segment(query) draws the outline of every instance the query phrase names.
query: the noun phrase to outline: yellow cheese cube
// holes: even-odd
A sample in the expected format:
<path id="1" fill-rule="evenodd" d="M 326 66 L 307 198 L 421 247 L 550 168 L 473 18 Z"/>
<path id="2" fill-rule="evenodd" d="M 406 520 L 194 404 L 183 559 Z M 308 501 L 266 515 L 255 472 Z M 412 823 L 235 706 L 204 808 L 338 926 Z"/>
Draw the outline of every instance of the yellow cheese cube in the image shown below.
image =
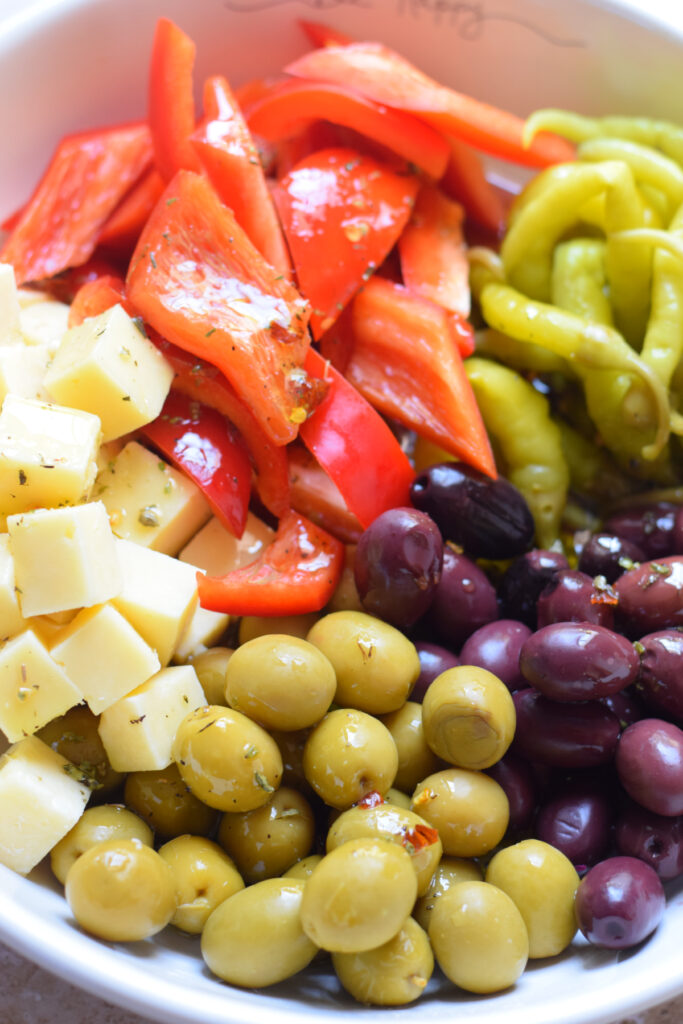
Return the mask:
<path id="1" fill-rule="evenodd" d="M 108 603 L 81 611 L 64 630 L 60 639 L 52 645 L 50 653 L 78 688 L 94 714 L 98 714 L 130 692 L 160 669 L 160 662 L 157 655 L 123 616 Z"/>
<path id="2" fill-rule="evenodd" d="M 0 263 L 0 346 L 22 344 L 22 338 L 20 324 L 20 309 L 13 267 L 9 264 Z"/>
<path id="3" fill-rule="evenodd" d="M 83 699 L 81 693 L 60 667 L 53 660 L 36 633 L 29 629 L 8 641 L 0 647 L 0 728 L 11 742 L 15 742 L 35 732 L 54 718 L 63 714 Z"/>
<path id="4" fill-rule="evenodd" d="M 45 378 L 45 385 L 58 403 L 94 413 L 100 417 L 104 441 L 109 441 L 135 430 L 157 417 L 169 392 L 174 373 L 172 368 L 151 341 L 145 337 L 121 305 L 117 305 L 66 331 Z"/>
<path id="5" fill-rule="evenodd" d="M 101 604 L 118 593 L 123 583 L 116 553 L 115 542 L 104 505 L 100 502 L 91 502 L 83 505 L 58 509 L 42 509 L 8 517 L 9 546 L 14 560 L 15 576 L 21 610 L 25 616 L 42 615 Z"/>
<path id="6" fill-rule="evenodd" d="M 21 874 L 28 874 L 76 823 L 82 814 L 90 794 L 89 788 L 78 780 L 80 774 L 76 767 L 36 737 L 30 736 L 9 748 L 0 759 L 0 863 Z"/>
<path id="7" fill-rule="evenodd" d="M 98 474 L 108 469 L 111 470 L 114 466 L 114 461 L 126 445 L 129 439 L 120 438 L 100 445 L 96 457 L 97 472 Z"/>
<path id="8" fill-rule="evenodd" d="M 210 575 L 222 575 L 255 560 L 274 537 L 274 531 L 250 512 L 247 519 L 242 537 L 238 538 L 228 531 L 216 517 L 212 517 L 205 525 L 180 552 L 179 558 L 202 569 Z"/>
<path id="9" fill-rule="evenodd" d="M 96 469 L 95 458 L 99 443 L 100 425 L 99 418 L 91 414 L 8 394 L 4 401 L 0 415 L 0 514 L 7 515 L 41 507 L 53 507 L 77 503 L 87 499 L 95 477 Z"/>
<path id="10" fill-rule="evenodd" d="M 31 345 L 47 345 L 52 353 L 56 351 L 68 326 L 69 305 L 56 301 L 49 300 L 41 303 L 33 303 L 20 309 L 19 315 L 21 332 L 25 343 Z"/>
<path id="11" fill-rule="evenodd" d="M 14 563 L 9 546 L 9 535 L 0 533 L 0 641 L 3 641 L 17 634 L 26 628 L 28 624 L 22 614 L 17 595 L 15 578 Z"/>
<path id="12" fill-rule="evenodd" d="M 228 615 L 202 608 L 197 606 L 185 630 L 180 638 L 173 655 L 173 661 L 177 663 L 184 663 L 194 656 L 215 645 L 220 639 L 228 627 L 231 619 Z"/>
<path id="13" fill-rule="evenodd" d="M 162 670 L 127 696 L 104 711 L 100 719 L 98 730 L 112 767 L 121 772 L 162 770 L 172 762 L 171 750 L 178 727 L 188 713 L 207 703 L 195 671 L 191 666 L 175 666 Z"/>
<path id="14" fill-rule="evenodd" d="M 118 539 L 116 545 L 123 582 L 122 590 L 111 602 L 157 653 L 162 666 L 168 663 L 197 606 L 196 572 L 194 568 L 160 552 L 148 549 L 129 541 Z"/>
<path id="15" fill-rule="evenodd" d="M 52 301 L 48 293 L 35 288 L 21 286 L 17 290 L 17 298 L 20 309 L 24 309 L 36 304 Z"/>
<path id="16" fill-rule="evenodd" d="M 108 467 L 99 474 L 93 493 L 94 497 L 101 498 L 108 511 L 113 532 L 118 536 L 169 555 L 175 555 L 211 516 L 210 507 L 195 484 L 137 442 L 128 443 Z"/>
<path id="17" fill-rule="evenodd" d="M 47 346 L 43 345 L 29 346 L 22 344 L 0 347 L 0 403 L 9 394 L 44 402 L 49 401 L 49 394 L 42 383 L 51 357 Z"/>

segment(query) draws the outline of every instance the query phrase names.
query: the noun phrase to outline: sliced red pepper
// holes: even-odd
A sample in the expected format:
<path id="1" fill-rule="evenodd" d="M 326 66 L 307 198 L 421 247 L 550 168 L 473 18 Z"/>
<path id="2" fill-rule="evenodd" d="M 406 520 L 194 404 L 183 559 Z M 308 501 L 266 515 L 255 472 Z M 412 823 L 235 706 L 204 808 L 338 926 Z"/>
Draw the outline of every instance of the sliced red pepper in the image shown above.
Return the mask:
<path id="1" fill-rule="evenodd" d="M 347 378 L 376 408 L 462 460 L 495 478 L 496 469 L 487 434 L 452 333 L 447 313 L 441 308 L 410 293 L 403 287 L 381 278 L 373 278 L 355 299 L 352 308 L 354 344 L 346 372 Z"/>
<path id="2" fill-rule="evenodd" d="M 282 76 L 277 77 L 257 78 L 248 80 L 248 81 L 234 88 L 233 92 L 236 100 L 245 117 L 251 106 L 270 93 L 274 87 L 283 83 L 286 79 Z"/>
<path id="3" fill-rule="evenodd" d="M 181 170 L 168 186 L 142 232 L 127 277 L 128 296 L 139 314 L 163 337 L 196 356 L 217 365 L 275 444 L 286 444 L 296 436 L 299 422 L 307 415 L 306 376 L 301 367 L 310 341 L 307 330 L 308 305 L 292 285 L 272 268 L 255 249 L 231 211 L 222 203 L 205 177 Z"/>
<path id="4" fill-rule="evenodd" d="M 473 327 L 469 320 L 457 313 L 451 313 L 448 318 L 451 330 L 459 352 L 462 358 L 464 359 L 472 355 L 475 349 L 475 336 Z"/>
<path id="5" fill-rule="evenodd" d="M 85 284 L 95 282 L 100 276 L 111 276 L 118 277 L 121 269 L 110 260 L 102 257 L 98 254 L 90 258 L 82 265 L 67 269 L 52 277 L 39 282 L 41 290 L 46 291 L 53 299 L 68 304 L 72 303 L 79 291 Z"/>
<path id="6" fill-rule="evenodd" d="M 363 529 L 356 516 L 350 512 L 338 488 L 312 454 L 303 446 L 295 442 L 288 447 L 291 502 L 293 508 L 346 544 L 357 543 Z"/>
<path id="7" fill-rule="evenodd" d="M 288 73 L 304 79 L 341 84 L 380 104 L 417 115 L 443 133 L 454 136 L 478 149 L 523 165 L 542 167 L 574 158 L 574 147 L 563 139 L 549 133 L 539 133 L 527 149 L 522 142 L 524 120 L 508 112 L 437 83 L 397 53 L 379 43 L 361 42 L 342 46 L 327 46 L 312 51 L 285 67 Z"/>
<path id="8" fill-rule="evenodd" d="M 159 417 L 143 427 L 141 432 L 160 454 L 166 457 L 196 483 L 209 503 L 214 513 L 227 529 L 238 538 L 243 534 L 247 516 L 251 489 L 251 465 L 247 448 L 240 434 L 228 420 L 215 410 L 175 391 L 170 391 Z"/>
<path id="9" fill-rule="evenodd" d="M 102 227 L 98 239 L 98 244 L 125 253 L 128 258 L 134 248 L 140 233 L 164 189 L 164 182 L 155 167 L 151 167 L 133 186 Z"/>
<path id="10" fill-rule="evenodd" d="M 260 253 L 279 273 L 291 274 L 291 264 L 287 248 L 254 142 L 227 80 L 221 76 L 214 76 L 205 82 L 204 95 L 205 119 L 192 137 L 192 143 L 219 197 L 234 213 L 236 219 Z"/>
<path id="11" fill-rule="evenodd" d="M 353 806 L 367 809 L 371 809 L 384 803 L 385 803 L 384 797 L 376 790 L 372 790 L 355 803 Z"/>
<path id="12" fill-rule="evenodd" d="M 464 207 L 468 218 L 488 230 L 497 238 L 501 236 L 505 221 L 505 207 L 500 193 L 486 178 L 480 154 L 469 145 L 452 137 L 448 139 L 451 155 L 445 172 L 440 182 L 441 188 L 452 198 L 461 203 Z"/>
<path id="13" fill-rule="evenodd" d="M 276 87 L 249 108 L 248 115 L 249 127 L 254 133 L 276 142 L 295 134 L 312 121 L 321 119 L 351 128 L 385 146 L 432 177 L 438 179 L 445 170 L 449 156 L 448 145 L 440 133 L 410 114 L 390 109 L 355 92 L 342 82 L 334 84 L 304 81 L 288 81 Z"/>
<path id="14" fill-rule="evenodd" d="M 402 832 L 401 842 L 411 855 L 439 841 L 439 834 L 438 830 L 425 824 L 419 823 L 411 827 L 405 828 Z"/>
<path id="15" fill-rule="evenodd" d="M 382 512 L 391 508 L 409 504 L 410 487 L 415 475 L 407 456 L 386 423 L 359 392 L 314 349 L 309 349 L 305 365 L 309 374 L 328 381 L 329 390 L 319 406 L 301 426 L 300 437 L 338 487 L 349 509 L 366 529 Z"/>
<path id="16" fill-rule="evenodd" d="M 333 324 L 344 307 L 394 245 L 410 216 L 418 185 L 414 177 L 399 176 L 371 158 L 347 149 L 330 149 L 314 153 L 296 165 L 274 190 L 274 196 L 294 263 L 300 289 L 312 305 L 311 328 L 316 339 Z"/>
<path id="17" fill-rule="evenodd" d="M 189 139 L 195 128 L 195 114 L 193 84 L 193 73 L 196 51 L 194 41 L 168 18 L 158 18 L 153 41 L 150 68 L 148 103 L 148 114 L 154 148 L 156 166 L 164 181 L 169 181 L 178 170 L 183 169 L 200 171 L 200 161 Z"/>
<path id="18" fill-rule="evenodd" d="M 338 583 L 344 563 L 344 547 L 342 543 L 297 513 L 291 511 L 281 518 L 274 540 L 257 560 L 222 577 L 207 577 L 199 572 L 197 577 L 200 603 L 203 608 L 234 615 L 295 615 L 318 611 L 329 601 Z"/>
<path id="19" fill-rule="evenodd" d="M 462 226 L 464 211 L 460 205 L 447 197 L 434 185 L 424 185 L 418 194 L 412 216 L 398 241 L 402 275 L 406 286 L 416 294 L 466 318 L 470 314 L 471 298 L 469 283 L 469 269 Z"/>
<path id="20" fill-rule="evenodd" d="M 324 24 L 303 19 L 299 19 L 298 23 L 308 38 L 312 45 L 319 47 L 333 45 L 346 45 L 352 42 L 352 38 L 340 31 Z"/>
<path id="21" fill-rule="evenodd" d="M 13 264 L 17 285 L 52 277 L 67 268 L 83 265 L 94 252 L 102 226 L 128 190 L 149 164 L 151 157 L 151 142 L 148 127 L 143 124 L 133 124 L 68 136 L 61 141 L 42 179 L 0 252 L 0 261 Z"/>
<path id="22" fill-rule="evenodd" d="M 125 298 L 125 283 L 121 277 L 110 275 L 102 275 L 93 280 L 85 282 L 77 292 L 70 306 L 68 320 L 69 327 L 80 325 L 86 318 L 98 315 L 118 304 L 122 304 L 129 314 L 133 313 L 132 308 Z"/>

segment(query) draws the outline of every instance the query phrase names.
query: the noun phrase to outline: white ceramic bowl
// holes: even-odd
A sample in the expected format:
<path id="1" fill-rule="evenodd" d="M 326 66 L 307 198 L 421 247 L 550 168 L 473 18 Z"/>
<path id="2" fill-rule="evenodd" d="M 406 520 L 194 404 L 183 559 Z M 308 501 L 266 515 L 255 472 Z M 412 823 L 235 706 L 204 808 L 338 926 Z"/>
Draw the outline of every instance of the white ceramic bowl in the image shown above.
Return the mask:
<path id="1" fill-rule="evenodd" d="M 647 15 L 638 12 L 639 0 L 617 3 L 581 0 L 273 0 L 51 0 L 26 5 L 26 0 L 0 0 L 0 140 L 0 217 L 24 200 L 60 135 L 64 132 L 144 115 L 148 56 L 154 23 L 160 13 L 173 18 L 198 42 L 198 80 L 210 72 L 225 72 L 234 83 L 275 70 L 306 48 L 296 18 L 320 18 L 358 37 L 383 39 L 442 80 L 523 115 L 540 106 L 567 106 L 587 113 L 630 112 L 683 120 L 683 95 L 677 86 L 683 54 L 683 15 L 670 0 L 649 0 Z M 45 865 L 26 880 L 0 867 L 0 939 L 47 969 L 115 1003 L 169 1024 L 247 1024 L 268 1019 L 274 1024 L 386 1020 L 386 1012 L 362 1008 L 342 994 L 325 968 L 312 969 L 290 982 L 258 993 L 232 989 L 211 977 L 201 962 L 196 941 L 169 929 L 153 941 L 120 946 L 93 941 L 79 930 Z M 668 913 L 654 936 L 639 948 L 619 954 L 594 949 L 579 940 L 561 957 L 531 965 L 516 987 L 493 998 L 470 997 L 435 977 L 422 1001 L 401 1010 L 402 1021 L 425 1023 L 453 1019 L 474 1024 L 595 1024 L 619 1019 L 683 992 L 683 885 L 670 887 Z"/>

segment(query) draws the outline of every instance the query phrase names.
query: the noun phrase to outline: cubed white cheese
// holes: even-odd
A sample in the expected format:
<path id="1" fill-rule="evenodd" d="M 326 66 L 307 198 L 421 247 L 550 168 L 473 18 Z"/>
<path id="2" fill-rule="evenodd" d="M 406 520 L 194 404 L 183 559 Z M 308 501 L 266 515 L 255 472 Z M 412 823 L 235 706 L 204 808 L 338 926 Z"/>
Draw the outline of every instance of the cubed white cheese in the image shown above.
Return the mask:
<path id="1" fill-rule="evenodd" d="M 17 634 L 26 628 L 28 624 L 22 614 L 17 595 L 15 578 L 14 563 L 9 546 L 9 534 L 0 534 L 0 641 L 3 641 Z"/>
<path id="2" fill-rule="evenodd" d="M 212 517 L 182 550 L 179 555 L 180 559 L 202 569 L 210 575 L 221 575 L 254 561 L 271 542 L 275 532 L 261 520 L 250 512 L 241 539 L 234 536 L 216 517 Z"/>
<path id="3" fill-rule="evenodd" d="M 198 605 L 180 638 L 175 648 L 172 660 L 176 663 L 185 663 L 192 657 L 215 645 L 226 631 L 230 622 L 230 617 L 225 614 L 202 608 Z"/>
<path id="4" fill-rule="evenodd" d="M 57 301 L 49 300 L 44 302 L 33 303 L 20 309 L 20 328 L 25 343 L 29 345 L 46 345 L 53 354 L 59 345 L 68 326 L 69 306 Z"/>
<path id="5" fill-rule="evenodd" d="M 0 346 L 0 403 L 10 394 L 43 402 L 49 401 L 49 393 L 42 384 L 51 358 L 47 345 L 28 346 L 23 344 Z"/>
<path id="6" fill-rule="evenodd" d="M 22 338 L 20 324 L 20 309 L 13 267 L 8 264 L 0 263 L 0 346 L 22 344 Z"/>
<path id="7" fill-rule="evenodd" d="M 26 630 L 0 646 L 0 729 L 11 742 L 15 742 L 35 732 L 54 718 L 63 714 L 82 700 L 82 695 L 63 670 L 54 662 L 46 648 L 34 631 Z"/>

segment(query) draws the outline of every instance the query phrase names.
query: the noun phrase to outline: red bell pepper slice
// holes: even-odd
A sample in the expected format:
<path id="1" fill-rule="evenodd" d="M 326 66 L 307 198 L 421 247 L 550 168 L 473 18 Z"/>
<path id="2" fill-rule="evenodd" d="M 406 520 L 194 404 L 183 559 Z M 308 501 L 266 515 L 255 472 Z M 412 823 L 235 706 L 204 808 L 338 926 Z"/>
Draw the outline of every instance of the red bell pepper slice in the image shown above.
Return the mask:
<path id="1" fill-rule="evenodd" d="M 200 605 L 204 608 L 234 615 L 254 615 L 263 616 L 304 614 L 320 610 L 330 599 L 338 583 L 344 563 L 344 544 L 297 513 L 289 511 L 280 521 L 274 540 L 256 561 L 220 577 L 197 576 Z"/>
<path id="2" fill-rule="evenodd" d="M 292 285 L 263 259 L 205 177 L 181 170 L 168 186 L 142 232 L 128 272 L 127 285 L 129 298 L 137 312 L 162 336 L 187 351 L 218 366 L 275 444 L 286 444 L 296 436 L 299 422 L 307 415 L 306 379 L 302 366 L 310 340 L 307 331 L 308 305 Z"/>
<path id="3" fill-rule="evenodd" d="M 17 285 L 51 277 L 66 269 L 84 264 L 94 252 L 102 226 L 130 187 L 140 176 L 151 160 L 151 142 L 148 127 L 143 124 L 132 124 L 69 136 L 60 142 L 45 173 L 31 199 L 23 210 L 16 225 L 0 251 L 0 261 L 13 264 Z"/>
<path id="4" fill-rule="evenodd" d="M 142 428 L 141 432 L 157 451 L 167 458 L 199 487 L 215 514 L 227 529 L 238 538 L 243 534 L 248 511 L 251 488 L 251 464 L 246 445 L 236 428 L 218 412 L 175 391 L 170 391 L 159 416 Z"/>
<path id="5" fill-rule="evenodd" d="M 102 227 L 98 239 L 98 245 L 124 253 L 128 258 L 134 248 L 140 233 L 164 189 L 164 182 L 155 167 L 151 167 L 133 186 Z"/>
<path id="6" fill-rule="evenodd" d="M 412 115 L 378 104 L 354 91 L 345 83 L 328 84 L 324 82 L 289 81 L 274 87 L 272 91 L 251 106 L 248 112 L 249 128 L 258 135 L 276 143 L 297 132 L 312 121 L 324 120 L 353 129 L 388 148 L 435 179 L 439 179 L 445 170 L 449 156 L 448 145 L 440 133 Z"/>
<path id="7" fill-rule="evenodd" d="M 506 212 L 500 191 L 487 180 L 480 155 L 469 145 L 452 137 L 448 139 L 451 155 L 445 172 L 440 182 L 440 186 L 445 193 L 463 205 L 468 218 L 492 233 L 495 239 L 501 236 L 504 228 Z"/>
<path id="8" fill-rule="evenodd" d="M 316 339 L 333 324 L 344 307 L 397 241 L 410 215 L 418 186 L 416 178 L 397 175 L 373 159 L 347 149 L 331 149 L 314 153 L 298 164 L 276 187 L 273 194 L 294 263 L 300 289 L 312 305 L 311 328 Z"/>
<path id="9" fill-rule="evenodd" d="M 295 442 L 288 447 L 290 488 L 292 508 L 296 510 L 346 544 L 357 543 L 363 530 L 362 526 L 356 516 L 350 512 L 338 488 L 312 454 L 302 445 Z"/>
<path id="10" fill-rule="evenodd" d="M 280 273 L 291 275 L 291 264 L 287 248 L 254 142 L 227 80 L 221 76 L 214 76 L 205 82 L 204 95 L 205 119 L 192 137 L 192 143 L 219 197 L 233 211 L 237 221 L 264 258 Z"/>
<path id="11" fill-rule="evenodd" d="M 524 121 L 515 115 L 437 83 L 397 53 L 379 43 L 360 42 L 342 46 L 327 46 L 312 51 L 287 66 L 285 71 L 299 78 L 341 84 L 380 104 L 417 115 L 442 132 L 467 142 L 476 148 L 519 164 L 540 167 L 573 159 L 575 148 L 565 140 L 549 133 L 539 133 L 528 148 L 522 144 Z"/>
<path id="12" fill-rule="evenodd" d="M 303 19 L 299 19 L 298 23 L 308 38 L 312 45 L 319 47 L 333 45 L 347 45 L 353 41 L 351 37 L 338 30 L 324 24 Z"/>
<path id="13" fill-rule="evenodd" d="M 150 67 L 148 99 L 148 116 L 153 142 L 156 167 L 166 183 L 179 169 L 200 171 L 200 161 L 189 139 L 195 128 L 195 113 L 193 83 L 193 74 L 196 52 L 194 41 L 169 19 L 161 17 L 157 21 L 153 40 Z"/>
<path id="14" fill-rule="evenodd" d="M 305 366 L 310 375 L 328 381 L 329 390 L 319 406 L 301 426 L 299 436 L 337 486 L 349 509 L 366 529 L 382 512 L 394 507 L 410 504 L 410 489 L 415 473 L 405 453 L 386 423 L 359 392 L 314 349 L 309 349 Z"/>
<path id="15" fill-rule="evenodd" d="M 125 298 L 125 283 L 121 277 L 107 274 L 85 282 L 77 292 L 70 306 L 67 326 L 72 327 L 80 324 L 87 318 L 99 315 L 117 304 L 121 304 L 129 315 L 133 314 L 132 308 Z"/>
<path id="16" fill-rule="evenodd" d="M 410 293 L 403 287 L 381 278 L 373 278 L 355 299 L 351 310 L 354 344 L 346 372 L 348 380 L 378 409 L 460 459 L 494 478 L 497 473 L 487 434 L 452 333 L 447 313 L 441 308 Z"/>

